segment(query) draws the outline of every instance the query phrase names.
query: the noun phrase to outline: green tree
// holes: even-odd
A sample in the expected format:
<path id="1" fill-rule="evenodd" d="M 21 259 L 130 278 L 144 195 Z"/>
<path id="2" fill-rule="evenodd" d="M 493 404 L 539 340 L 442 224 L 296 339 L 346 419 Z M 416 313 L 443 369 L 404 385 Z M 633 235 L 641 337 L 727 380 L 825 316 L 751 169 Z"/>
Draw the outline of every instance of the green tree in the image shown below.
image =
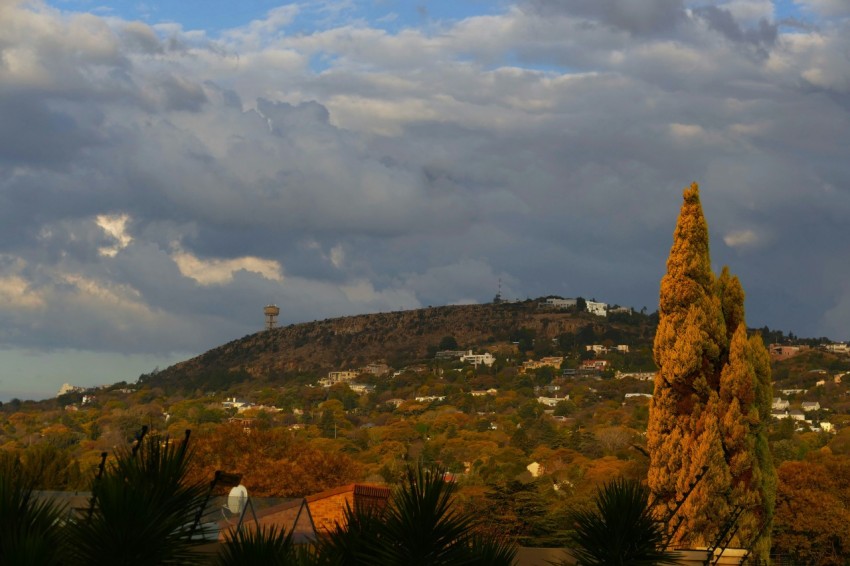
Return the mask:
<path id="1" fill-rule="evenodd" d="M 333 412 L 333 411 L 327 409 L 322 412 L 320 423 L 321 435 L 326 438 L 335 438 L 337 434 L 337 426 Z"/>

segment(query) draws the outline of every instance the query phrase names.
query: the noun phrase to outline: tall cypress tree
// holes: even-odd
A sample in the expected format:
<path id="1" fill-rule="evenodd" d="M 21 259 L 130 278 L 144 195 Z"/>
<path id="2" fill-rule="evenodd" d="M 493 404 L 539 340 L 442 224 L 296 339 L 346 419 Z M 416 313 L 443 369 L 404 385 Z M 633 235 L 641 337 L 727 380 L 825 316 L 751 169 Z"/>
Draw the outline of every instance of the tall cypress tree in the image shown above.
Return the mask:
<path id="1" fill-rule="evenodd" d="M 658 329 L 653 350 L 658 368 L 647 433 L 650 462 L 648 482 L 663 513 L 683 497 L 701 469 L 707 467 L 705 476 L 678 512 L 683 520 L 675 541 L 681 544 L 704 545 L 712 542 L 736 505 L 745 509 L 738 523 L 738 542 L 751 542 L 772 517 L 776 480 L 766 438 L 772 393 L 769 360 L 760 337 L 747 338 L 744 310 L 744 293 L 739 280 L 725 268 L 716 280 L 711 270 L 707 227 L 702 211 L 697 184 L 693 184 L 685 193 L 664 278 L 661 283 Z M 763 534 L 757 552 L 770 548 Z"/>
<path id="2" fill-rule="evenodd" d="M 708 228 L 703 214 L 697 185 L 693 184 L 685 193 L 665 274 L 661 282 L 658 325 L 654 345 L 654 357 L 659 370 L 655 378 L 655 388 L 650 410 L 647 437 L 650 460 L 648 484 L 660 505 L 671 509 L 695 481 L 701 470 L 706 466 L 708 471 L 678 512 L 683 522 L 678 532 L 677 542 L 704 544 L 716 534 L 721 520 L 729 513 L 726 494 L 730 483 L 728 466 L 724 458 L 721 437 L 719 386 L 723 355 L 726 349 L 726 329 L 710 261 Z"/>

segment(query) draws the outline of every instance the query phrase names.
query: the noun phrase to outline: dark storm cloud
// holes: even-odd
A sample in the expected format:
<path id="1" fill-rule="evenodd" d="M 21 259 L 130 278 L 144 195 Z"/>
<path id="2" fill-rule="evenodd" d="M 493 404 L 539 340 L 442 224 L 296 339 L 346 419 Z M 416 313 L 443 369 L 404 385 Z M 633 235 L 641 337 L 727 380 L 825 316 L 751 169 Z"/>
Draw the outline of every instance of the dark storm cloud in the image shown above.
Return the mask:
<path id="1" fill-rule="evenodd" d="M 82 123 L 74 113 L 61 108 L 54 107 L 46 100 L 32 97 L 31 93 L 16 93 L 2 96 L 0 111 L 0 158 L 0 164 L 28 164 L 48 167 L 65 165 L 86 147 L 102 143 L 104 137 L 97 129 L 97 123 Z"/>
<path id="2" fill-rule="evenodd" d="M 716 6 L 708 5 L 694 9 L 695 14 L 706 20 L 711 28 L 721 33 L 732 41 L 751 44 L 762 49 L 762 54 L 766 55 L 766 48 L 774 44 L 778 35 L 778 24 L 772 24 L 763 19 L 759 20 L 756 26 L 749 28 L 745 28 L 740 25 L 729 10 Z"/>

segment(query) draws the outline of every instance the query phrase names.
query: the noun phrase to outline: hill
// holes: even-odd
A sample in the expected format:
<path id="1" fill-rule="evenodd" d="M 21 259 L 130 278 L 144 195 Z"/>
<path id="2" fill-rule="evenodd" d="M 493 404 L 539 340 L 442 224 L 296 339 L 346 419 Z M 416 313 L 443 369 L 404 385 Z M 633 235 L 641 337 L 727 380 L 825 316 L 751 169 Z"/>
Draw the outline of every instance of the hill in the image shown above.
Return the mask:
<path id="1" fill-rule="evenodd" d="M 640 346 L 650 346 L 655 329 L 654 316 L 635 313 L 602 317 L 584 313 L 541 308 L 537 299 L 519 303 L 509 303 L 432 307 L 422 309 L 342 317 L 286 326 L 245 336 L 152 375 L 142 376 L 141 383 L 158 386 L 219 386 L 231 381 L 253 378 L 280 379 L 299 374 L 317 375 L 324 372 L 359 367 L 365 364 L 384 362 L 395 368 L 432 358 L 442 341 L 450 336 L 459 349 L 486 349 L 491 352 L 520 353 L 527 350 L 544 356 L 555 347 L 560 351 L 567 349 L 583 350 L 582 345 L 604 341 Z"/>

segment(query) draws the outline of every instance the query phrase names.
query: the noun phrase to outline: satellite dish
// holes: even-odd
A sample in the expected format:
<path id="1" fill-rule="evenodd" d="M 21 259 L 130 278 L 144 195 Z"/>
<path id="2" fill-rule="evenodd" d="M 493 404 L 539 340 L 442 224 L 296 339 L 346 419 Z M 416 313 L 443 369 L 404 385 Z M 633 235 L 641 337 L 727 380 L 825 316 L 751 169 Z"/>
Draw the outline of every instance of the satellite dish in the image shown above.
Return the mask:
<path id="1" fill-rule="evenodd" d="M 234 514 L 241 514 L 247 503 L 248 495 L 247 489 L 241 484 L 230 490 L 227 501 L 227 508 Z"/>

